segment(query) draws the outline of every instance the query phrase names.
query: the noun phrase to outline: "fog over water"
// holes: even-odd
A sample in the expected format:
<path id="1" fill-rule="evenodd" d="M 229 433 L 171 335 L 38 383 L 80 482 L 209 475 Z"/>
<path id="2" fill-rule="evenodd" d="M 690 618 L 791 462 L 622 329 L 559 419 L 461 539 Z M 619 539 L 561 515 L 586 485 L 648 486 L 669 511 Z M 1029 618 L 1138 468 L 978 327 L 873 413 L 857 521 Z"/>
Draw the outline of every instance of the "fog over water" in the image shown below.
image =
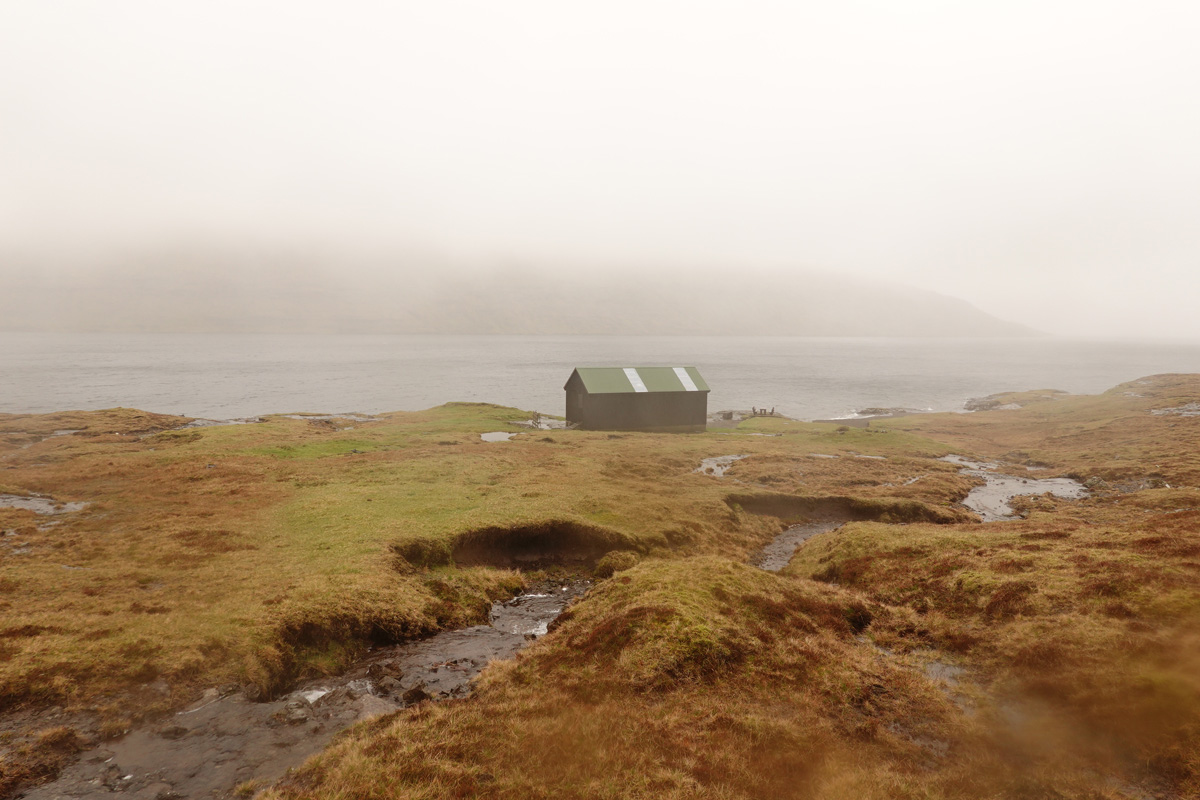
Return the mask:
<path id="1" fill-rule="evenodd" d="M 1020 338 L 969 339 L 744 337 L 480 336 L 309 336 L 145 334 L 40 334 L 0 332 L 0 412 L 41 412 L 121 406 L 216 419 L 289 412 L 379 412 L 422 409 L 452 401 L 487 402 L 560 415 L 565 411 L 563 385 L 576 365 L 696 365 L 710 385 L 709 411 L 764 407 L 804 419 L 844 416 L 867 407 L 900 407 L 936 411 L 961 410 L 965 400 L 997 392 L 1047 388 L 1092 394 L 1155 372 L 1200 372 L 1200 344 L 1078 341 Z"/>
<path id="2" fill-rule="evenodd" d="M 1019 1 L 1000 4 L 861 0 L 839 3 L 612 2 L 594 6 L 554 3 L 211 2 L 198 5 L 132 0 L 66 0 L 0 6 L 0 330 L 300 330 L 350 287 L 362 301 L 321 331 L 386 329 L 354 324 L 368 299 L 376 321 L 418 288 L 453 315 L 455 287 L 518 270 L 582 308 L 597 286 L 615 292 L 651 275 L 680 283 L 761 276 L 728 313 L 752 318 L 760 298 L 803 297 L 808 274 L 936 292 L 970 303 L 987 315 L 1049 333 L 1075 336 L 1200 338 L 1195 306 L 1200 247 L 1200 9 L 1192 2 Z M 842 296 L 836 301 L 850 320 L 857 310 Z"/>

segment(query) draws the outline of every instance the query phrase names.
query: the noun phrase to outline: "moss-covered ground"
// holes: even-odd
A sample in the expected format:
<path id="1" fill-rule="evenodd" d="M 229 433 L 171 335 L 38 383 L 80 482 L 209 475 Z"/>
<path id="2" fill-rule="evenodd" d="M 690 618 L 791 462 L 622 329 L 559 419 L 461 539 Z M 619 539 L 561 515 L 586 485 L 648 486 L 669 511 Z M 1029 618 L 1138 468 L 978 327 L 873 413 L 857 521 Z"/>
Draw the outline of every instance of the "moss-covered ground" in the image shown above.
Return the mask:
<path id="1" fill-rule="evenodd" d="M 528 430 L 520 410 L 460 403 L 370 420 L 269 418 L 261 424 L 179 429 L 187 420 L 128 410 L 0 418 L 0 492 L 89 503 L 82 511 L 52 515 L 0 508 L 0 705 L 12 712 L 54 705 L 97 713 L 115 729 L 188 701 L 203 687 L 232 682 L 276 691 L 303 675 L 339 670 L 374 641 L 400 639 L 481 620 L 492 599 L 509 595 L 529 579 L 501 557 L 516 542 L 558 540 L 603 559 L 605 579 L 546 636 L 513 661 L 492 666 L 468 701 L 419 706 L 355 729 L 273 793 L 275 797 L 1195 797 L 1200 791 L 1200 419 L 1185 413 L 1200 397 L 1200 376 L 1156 376 L 1089 397 L 1035 391 L 1000 399 L 1023 408 L 881 420 L 864 429 L 763 418 L 696 436 Z M 938 458 L 949 453 L 996 460 L 1037 477 L 1072 475 L 1095 490 L 1085 501 L 1032 497 L 1019 502 L 1026 519 L 981 525 L 957 504 L 975 482 Z M 859 520 L 808 542 L 781 575 L 757 571 L 745 561 L 788 522 L 833 507 Z M 703 457 L 743 454 L 722 479 L 696 472 Z M 480 432 L 518 432 L 510 442 L 483 442 Z"/>

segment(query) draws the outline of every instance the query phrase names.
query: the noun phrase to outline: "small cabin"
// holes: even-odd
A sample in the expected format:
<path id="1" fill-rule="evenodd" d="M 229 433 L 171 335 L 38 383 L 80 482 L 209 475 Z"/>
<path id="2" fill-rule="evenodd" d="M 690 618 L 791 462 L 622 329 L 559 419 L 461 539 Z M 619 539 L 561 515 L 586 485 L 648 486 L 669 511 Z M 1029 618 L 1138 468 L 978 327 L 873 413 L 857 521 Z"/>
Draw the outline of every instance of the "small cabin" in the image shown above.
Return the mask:
<path id="1" fill-rule="evenodd" d="M 696 432 L 706 430 L 708 386 L 695 367 L 579 367 L 574 370 L 565 385 L 567 422 L 589 430 L 613 430 L 675 432 Z"/>

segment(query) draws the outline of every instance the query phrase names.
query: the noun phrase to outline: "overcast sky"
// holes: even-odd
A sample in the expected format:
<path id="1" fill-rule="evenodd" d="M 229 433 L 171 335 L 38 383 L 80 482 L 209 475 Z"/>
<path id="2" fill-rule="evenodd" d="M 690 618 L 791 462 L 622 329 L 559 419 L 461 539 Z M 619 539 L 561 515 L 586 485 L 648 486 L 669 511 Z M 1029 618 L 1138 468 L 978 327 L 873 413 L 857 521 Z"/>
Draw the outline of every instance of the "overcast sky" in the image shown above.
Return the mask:
<path id="1" fill-rule="evenodd" d="M 827 270 L 903 283 L 959 296 L 996 315 L 1057 333 L 1200 337 L 1200 5 L 1193 2 L 1056 1 L 700 2 L 211 2 L 10 0 L 0 5 L 0 251 L 91 253 L 185 241 L 430 252 L 463 264 L 558 263 Z"/>

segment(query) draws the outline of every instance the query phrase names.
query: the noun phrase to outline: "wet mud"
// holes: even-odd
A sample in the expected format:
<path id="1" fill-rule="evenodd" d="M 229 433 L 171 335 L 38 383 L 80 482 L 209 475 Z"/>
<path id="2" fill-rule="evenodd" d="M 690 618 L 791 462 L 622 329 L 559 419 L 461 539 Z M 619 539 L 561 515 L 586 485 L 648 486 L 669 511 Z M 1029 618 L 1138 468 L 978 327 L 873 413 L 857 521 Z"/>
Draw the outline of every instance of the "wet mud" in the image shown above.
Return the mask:
<path id="1" fill-rule="evenodd" d="M 423 701 L 462 697 L 469 693 L 472 680 L 493 660 L 510 658 L 537 636 L 545 634 L 550 623 L 576 598 L 590 588 L 590 580 L 544 584 L 529 593 L 492 606 L 490 624 L 442 633 L 427 639 L 378 648 L 340 676 L 307 681 L 282 698 L 258 703 L 237 687 L 210 690 L 190 708 L 85 753 L 53 782 L 28 790 L 23 796 L 35 800 L 108 797 L 115 793 L 146 800 L 234 797 L 238 790 L 267 785 L 327 746 L 333 737 L 346 727 Z"/>
<path id="2" fill-rule="evenodd" d="M 955 455 L 948 455 L 939 460 L 958 465 L 961 473 L 983 479 L 985 484 L 972 489 L 961 504 L 978 514 L 984 522 L 1012 520 L 1020 518 L 1008 503 L 1017 496 L 1049 494 L 1065 499 L 1079 499 L 1087 496 L 1088 490 L 1082 483 L 1066 478 L 1037 479 L 1018 477 L 995 472 L 1001 465 L 989 462 L 977 462 Z"/>
<path id="3" fill-rule="evenodd" d="M 591 569 L 602 556 L 613 550 L 630 549 L 631 543 L 618 532 L 569 520 L 549 520 L 544 522 L 510 526 L 492 526 L 468 531 L 457 538 L 452 547 L 451 556 L 455 564 L 462 566 L 488 566 L 502 568 L 539 569 L 554 566 Z"/>

